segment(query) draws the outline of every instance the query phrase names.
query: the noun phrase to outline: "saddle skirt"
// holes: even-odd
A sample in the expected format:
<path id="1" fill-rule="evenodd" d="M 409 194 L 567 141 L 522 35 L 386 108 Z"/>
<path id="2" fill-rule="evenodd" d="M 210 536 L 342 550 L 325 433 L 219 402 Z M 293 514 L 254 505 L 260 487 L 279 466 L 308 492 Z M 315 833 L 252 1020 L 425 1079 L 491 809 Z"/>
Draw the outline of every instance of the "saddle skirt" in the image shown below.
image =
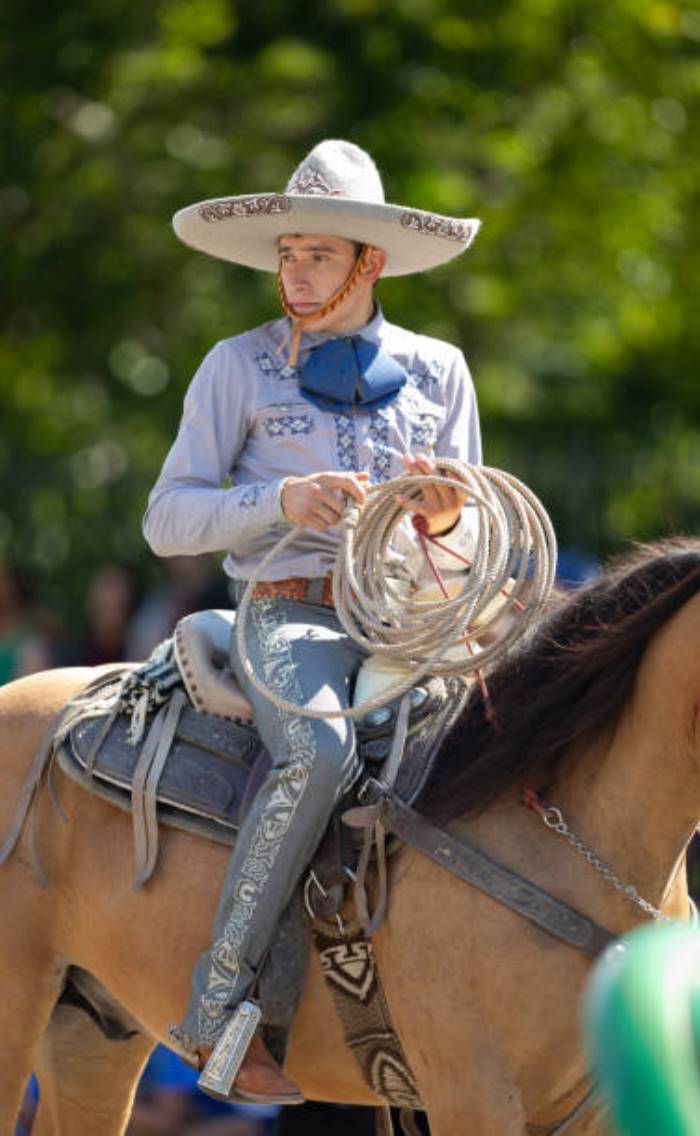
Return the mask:
<path id="1" fill-rule="evenodd" d="M 232 708 L 234 715 L 246 714 L 246 702 L 227 668 L 228 645 L 234 614 L 208 611 L 186 617 L 177 626 L 173 638 L 161 644 L 146 663 L 106 675 L 74 701 L 56 738 L 54 753 L 63 772 L 86 788 L 133 815 L 136 889 L 143 885 L 156 867 L 159 823 L 174 826 L 231 846 L 249 805 L 271 761 L 252 721 L 236 716 L 224 717 L 220 710 Z M 408 804 L 415 800 L 422 789 L 441 739 L 463 704 L 469 688 L 457 679 L 432 678 L 413 690 L 404 749 L 393 790 Z M 357 723 L 358 750 L 369 776 L 376 777 L 391 750 L 399 706 L 390 704 Z M 217 713 L 208 712 L 210 690 Z"/>
<path id="2" fill-rule="evenodd" d="M 232 845 L 241 819 L 241 808 L 253 766 L 266 752 L 255 729 L 248 723 L 232 721 L 196 710 L 187 700 L 182 705 L 156 791 L 159 820 Z M 155 712 L 146 717 L 144 739 L 136 746 L 130 738 L 131 718 L 126 707 L 115 716 L 104 738 L 100 736 L 113 710 L 82 717 L 61 742 L 58 752 L 59 765 L 70 777 L 126 810 L 131 810 L 135 772 L 154 721 Z M 99 692 L 101 701 L 120 698 L 120 681 L 113 681 Z"/>

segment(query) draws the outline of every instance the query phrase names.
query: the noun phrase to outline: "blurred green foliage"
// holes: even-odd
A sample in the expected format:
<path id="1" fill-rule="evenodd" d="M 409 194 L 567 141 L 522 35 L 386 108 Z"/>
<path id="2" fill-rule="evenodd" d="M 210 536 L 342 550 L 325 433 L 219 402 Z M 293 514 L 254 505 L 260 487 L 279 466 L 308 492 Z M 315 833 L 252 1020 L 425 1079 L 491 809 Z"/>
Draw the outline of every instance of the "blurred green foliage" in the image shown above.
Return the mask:
<path id="1" fill-rule="evenodd" d="M 96 564 L 116 556 L 153 569 L 139 529 L 145 499 L 176 428 L 186 383 L 205 350 L 216 341 L 276 314 L 274 280 L 188 251 L 171 235 L 169 216 L 185 203 L 222 194 L 280 189 L 306 150 L 323 136 L 348 137 L 369 149 L 383 171 L 388 199 L 485 221 L 473 251 L 430 276 L 387 281 L 380 291 L 388 318 L 463 345 L 478 385 L 488 463 L 508 468 L 531 484 L 550 509 L 562 542 L 601 555 L 632 539 L 697 528 L 700 517 L 700 321 L 695 314 L 699 277 L 700 8 L 695 0 L 192 0 L 14 0 L 0 12 L 2 152 L 0 166 L 0 546 L 34 568 L 49 599 L 74 605 Z"/>

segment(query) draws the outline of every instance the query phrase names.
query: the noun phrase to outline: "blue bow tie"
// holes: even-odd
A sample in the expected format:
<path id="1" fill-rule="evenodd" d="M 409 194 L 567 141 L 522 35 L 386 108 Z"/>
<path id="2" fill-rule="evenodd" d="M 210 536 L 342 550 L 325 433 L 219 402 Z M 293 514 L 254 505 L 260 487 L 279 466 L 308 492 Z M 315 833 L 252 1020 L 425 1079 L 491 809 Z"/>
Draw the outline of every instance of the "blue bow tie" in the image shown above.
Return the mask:
<path id="1" fill-rule="evenodd" d="M 374 409 L 385 405 L 393 399 L 406 381 L 406 372 L 393 357 L 380 350 L 378 346 L 358 336 L 332 339 L 312 350 L 300 374 L 300 391 L 308 399 L 323 410 L 337 411 L 348 410 L 355 406 Z"/>

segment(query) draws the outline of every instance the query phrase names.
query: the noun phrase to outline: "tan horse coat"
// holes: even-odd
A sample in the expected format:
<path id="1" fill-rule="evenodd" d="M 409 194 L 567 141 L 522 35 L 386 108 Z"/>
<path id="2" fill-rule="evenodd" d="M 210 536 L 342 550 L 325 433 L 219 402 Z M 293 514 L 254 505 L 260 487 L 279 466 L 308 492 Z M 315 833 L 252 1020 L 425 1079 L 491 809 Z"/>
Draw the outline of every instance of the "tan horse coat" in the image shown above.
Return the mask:
<path id="1" fill-rule="evenodd" d="M 26 835 L 0 873 L 0 1131 L 11 1133 L 26 1075 L 38 1068 L 42 1098 L 35 1130 L 38 1136 L 116 1136 L 124 1131 L 139 1074 L 152 1045 L 185 1010 L 192 962 L 206 944 L 228 850 L 176 830 L 164 830 L 158 872 L 142 893 L 133 894 L 129 817 L 56 774 L 59 795 L 70 821 L 66 824 L 43 795 L 37 840 L 50 885 L 41 891 L 32 876 Z M 517 1136 L 547 1132 L 583 1095 L 587 1070 L 579 1033 L 579 1004 L 590 961 L 407 848 L 393 863 L 389 915 L 376 940 L 376 953 L 392 1013 L 428 1113 L 432 1136 Z M 700 785 L 697 701 L 700 690 L 700 595 L 688 602 L 655 637 L 644 655 L 632 696 L 612 733 L 587 745 L 559 776 L 551 796 L 570 824 L 618 873 L 667 914 L 685 918 L 688 908 L 683 856 L 700 814 Z M 456 826 L 504 862 L 618 934 L 646 918 L 522 805 L 510 801 Z M 287 1068 L 310 1098 L 376 1104 L 347 1051 L 316 960 L 312 957 L 300 1012 L 293 1031 Z M 7 830 L 28 766 L 53 715 L 93 672 L 68 669 L 29 678 L 0 690 L 0 834 Z M 51 1017 L 66 968 L 73 963 L 93 973 L 145 1031 L 127 1043 L 107 1042 L 86 1015 L 67 1006 Z M 576 1126 L 578 1136 L 604 1131 L 597 1112 Z"/>

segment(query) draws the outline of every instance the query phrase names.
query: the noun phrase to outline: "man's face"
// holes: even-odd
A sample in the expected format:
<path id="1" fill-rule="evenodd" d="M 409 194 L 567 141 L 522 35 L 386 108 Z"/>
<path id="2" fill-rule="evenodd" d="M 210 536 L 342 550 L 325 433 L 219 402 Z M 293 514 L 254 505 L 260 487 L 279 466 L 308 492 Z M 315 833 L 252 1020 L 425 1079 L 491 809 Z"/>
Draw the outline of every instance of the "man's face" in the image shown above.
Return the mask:
<path id="1" fill-rule="evenodd" d="M 348 239 L 314 234 L 310 235 L 286 235 L 279 239 L 279 262 L 281 277 L 288 303 L 296 316 L 307 317 L 320 308 L 341 288 L 351 273 L 357 257 L 356 246 Z"/>

